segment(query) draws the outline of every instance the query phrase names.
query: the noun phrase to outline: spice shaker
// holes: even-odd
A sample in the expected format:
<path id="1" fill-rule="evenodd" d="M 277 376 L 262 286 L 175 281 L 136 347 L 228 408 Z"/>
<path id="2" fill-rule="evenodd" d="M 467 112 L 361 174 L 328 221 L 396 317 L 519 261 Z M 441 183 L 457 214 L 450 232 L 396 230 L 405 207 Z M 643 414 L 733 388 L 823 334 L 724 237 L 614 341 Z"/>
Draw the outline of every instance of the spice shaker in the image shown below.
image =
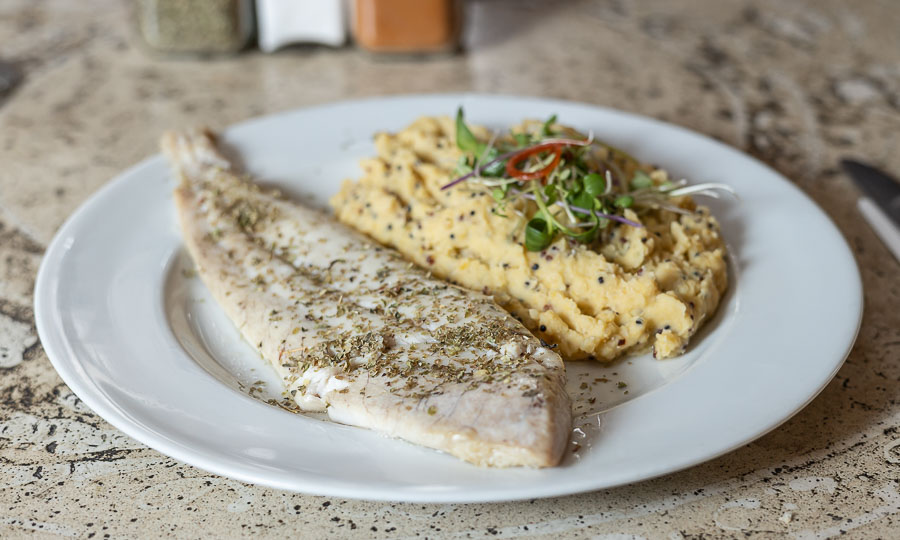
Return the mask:
<path id="1" fill-rule="evenodd" d="M 252 0 L 138 0 L 136 4 L 138 23 L 141 35 L 148 46 L 157 51 L 168 53 L 201 54 L 211 54 L 234 53 L 245 47 L 253 32 L 253 11 Z"/>
<path id="2" fill-rule="evenodd" d="M 353 35 L 358 45 L 369 52 L 395 54 L 421 54 L 453 52 L 458 48 L 462 21 L 462 3 L 457 0 L 354 0 L 352 16 Z"/>
<path id="3" fill-rule="evenodd" d="M 260 49 L 266 52 L 272 52 L 284 46 L 294 43 L 318 43 L 337 47 L 345 44 L 347 32 L 345 0 L 257 0 L 258 38 Z"/>

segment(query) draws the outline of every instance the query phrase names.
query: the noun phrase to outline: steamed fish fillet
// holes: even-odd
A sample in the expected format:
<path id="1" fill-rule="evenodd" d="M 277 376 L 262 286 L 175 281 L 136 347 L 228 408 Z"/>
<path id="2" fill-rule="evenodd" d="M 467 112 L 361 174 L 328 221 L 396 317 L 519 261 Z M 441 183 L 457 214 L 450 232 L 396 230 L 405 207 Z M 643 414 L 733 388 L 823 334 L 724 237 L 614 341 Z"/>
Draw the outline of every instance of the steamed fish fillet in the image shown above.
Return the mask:
<path id="1" fill-rule="evenodd" d="M 487 466 L 554 466 L 560 461 L 571 431 L 571 404 L 566 393 L 564 368 L 560 357 L 544 345 L 488 297 L 444 283 L 321 212 L 286 201 L 239 176 L 217 150 L 214 138 L 204 131 L 165 134 L 161 145 L 181 181 L 174 195 L 184 239 L 205 284 L 245 338 L 274 367 L 284 381 L 285 391 L 305 411 L 324 411 L 336 422 L 369 428 Z"/>

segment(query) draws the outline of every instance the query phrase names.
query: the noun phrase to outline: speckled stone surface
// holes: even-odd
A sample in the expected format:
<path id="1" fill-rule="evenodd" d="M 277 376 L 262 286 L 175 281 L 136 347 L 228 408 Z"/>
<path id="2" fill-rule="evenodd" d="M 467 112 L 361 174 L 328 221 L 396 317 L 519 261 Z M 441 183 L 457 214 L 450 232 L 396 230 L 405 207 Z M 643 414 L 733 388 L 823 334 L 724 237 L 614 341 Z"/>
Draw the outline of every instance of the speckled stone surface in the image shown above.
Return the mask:
<path id="1" fill-rule="evenodd" d="M 39 536 L 113 537 L 214 536 L 393 538 L 422 537 L 767 538 L 900 537 L 900 267 L 856 212 L 854 186 L 835 168 L 838 158 L 852 154 L 900 173 L 900 10 L 893 1 L 798 1 L 722 2 L 714 0 L 478 1 L 470 4 L 466 54 L 427 62 L 376 61 L 351 49 L 296 48 L 268 56 L 250 52 L 231 59 L 170 61 L 148 56 L 136 42 L 127 1 L 5 0 L 0 5 L 0 402 L 0 537 Z M 397 93 L 465 90 L 551 96 L 589 102 L 654 116 L 716 137 L 760 158 L 792 179 L 833 218 L 855 252 L 864 279 L 866 308 L 858 342 L 838 375 L 806 409 L 772 433 L 719 459 L 670 476 L 626 487 L 564 498 L 500 504 L 458 505 L 388 504 L 297 495 L 239 483 L 176 462 L 118 432 L 84 406 L 57 377 L 36 337 L 31 306 L 34 277 L 44 249 L 65 217 L 116 173 L 156 151 L 156 138 L 164 128 L 199 123 L 220 127 L 257 115 L 344 98 Z"/>

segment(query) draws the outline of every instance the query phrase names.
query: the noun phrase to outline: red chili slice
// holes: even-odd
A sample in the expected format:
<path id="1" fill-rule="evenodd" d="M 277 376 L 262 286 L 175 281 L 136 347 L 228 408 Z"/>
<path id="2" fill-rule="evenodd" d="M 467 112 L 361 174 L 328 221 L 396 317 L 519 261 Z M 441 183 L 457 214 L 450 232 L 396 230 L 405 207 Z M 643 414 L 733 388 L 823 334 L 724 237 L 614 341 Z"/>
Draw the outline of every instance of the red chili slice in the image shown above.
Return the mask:
<path id="1" fill-rule="evenodd" d="M 510 157 L 506 165 L 506 171 L 509 176 L 515 178 L 522 180 L 531 180 L 545 177 L 556 168 L 561 158 L 563 148 L 566 144 L 554 142 L 535 145 L 535 146 L 525 149 Z M 554 157 L 550 164 L 538 171 L 528 172 L 518 169 L 516 165 L 533 155 L 540 153 L 546 151 L 553 151 Z"/>
<path id="2" fill-rule="evenodd" d="M 562 151 L 565 147 L 572 146 L 586 146 L 591 144 L 591 140 L 563 139 L 555 139 L 524 149 L 510 157 L 506 165 L 506 171 L 509 176 L 523 180 L 529 180 L 539 178 L 544 178 L 552 172 L 557 166 L 561 158 Z M 531 172 L 524 172 L 515 166 L 525 159 L 535 154 L 549 150 L 554 152 L 554 158 L 549 165 L 537 171 Z"/>

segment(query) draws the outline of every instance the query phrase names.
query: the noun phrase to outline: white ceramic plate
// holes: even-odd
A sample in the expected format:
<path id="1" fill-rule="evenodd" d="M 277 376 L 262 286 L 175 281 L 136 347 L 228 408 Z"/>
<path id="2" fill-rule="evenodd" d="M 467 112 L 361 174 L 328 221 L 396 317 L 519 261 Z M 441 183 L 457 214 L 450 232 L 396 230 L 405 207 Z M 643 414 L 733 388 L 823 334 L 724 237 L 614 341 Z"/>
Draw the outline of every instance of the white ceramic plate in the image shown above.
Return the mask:
<path id="1" fill-rule="evenodd" d="M 224 317 L 199 280 L 182 274 L 192 266 L 182 247 L 172 208 L 170 175 L 162 157 L 153 157 L 121 174 L 83 205 L 64 225 L 46 253 L 36 282 L 35 313 L 43 346 L 63 380 L 87 405 L 123 432 L 164 453 L 206 470 L 247 482 L 315 494 L 396 501 L 467 502 L 525 499 L 576 493 L 633 482 L 682 469 L 723 454 L 773 429 L 807 404 L 833 376 L 854 343 L 862 311 L 861 281 L 851 253 L 837 229 L 821 210 L 788 181 L 756 160 L 703 136 L 647 118 L 583 104 L 534 98 L 472 95 L 397 96 L 290 111 L 227 129 L 224 139 L 238 152 L 247 170 L 310 204 L 323 204 L 344 178 L 359 176 L 357 161 L 374 152 L 370 140 L 376 130 L 398 130 L 420 115 L 452 114 L 462 104 L 470 121 L 502 129 L 525 117 L 544 118 L 551 114 L 694 182 L 729 182 L 742 199 L 711 201 L 730 249 L 731 287 L 718 313 L 683 357 L 662 361 L 638 356 L 605 368 L 595 364 L 571 365 L 569 378 L 577 415 L 573 446 L 560 467 L 542 470 L 487 470 L 468 465 L 449 456 L 358 429 L 290 413 L 263 402 L 268 394 L 278 394 L 278 381 Z M 248 390 L 258 379 L 269 383 L 258 393 Z"/>

